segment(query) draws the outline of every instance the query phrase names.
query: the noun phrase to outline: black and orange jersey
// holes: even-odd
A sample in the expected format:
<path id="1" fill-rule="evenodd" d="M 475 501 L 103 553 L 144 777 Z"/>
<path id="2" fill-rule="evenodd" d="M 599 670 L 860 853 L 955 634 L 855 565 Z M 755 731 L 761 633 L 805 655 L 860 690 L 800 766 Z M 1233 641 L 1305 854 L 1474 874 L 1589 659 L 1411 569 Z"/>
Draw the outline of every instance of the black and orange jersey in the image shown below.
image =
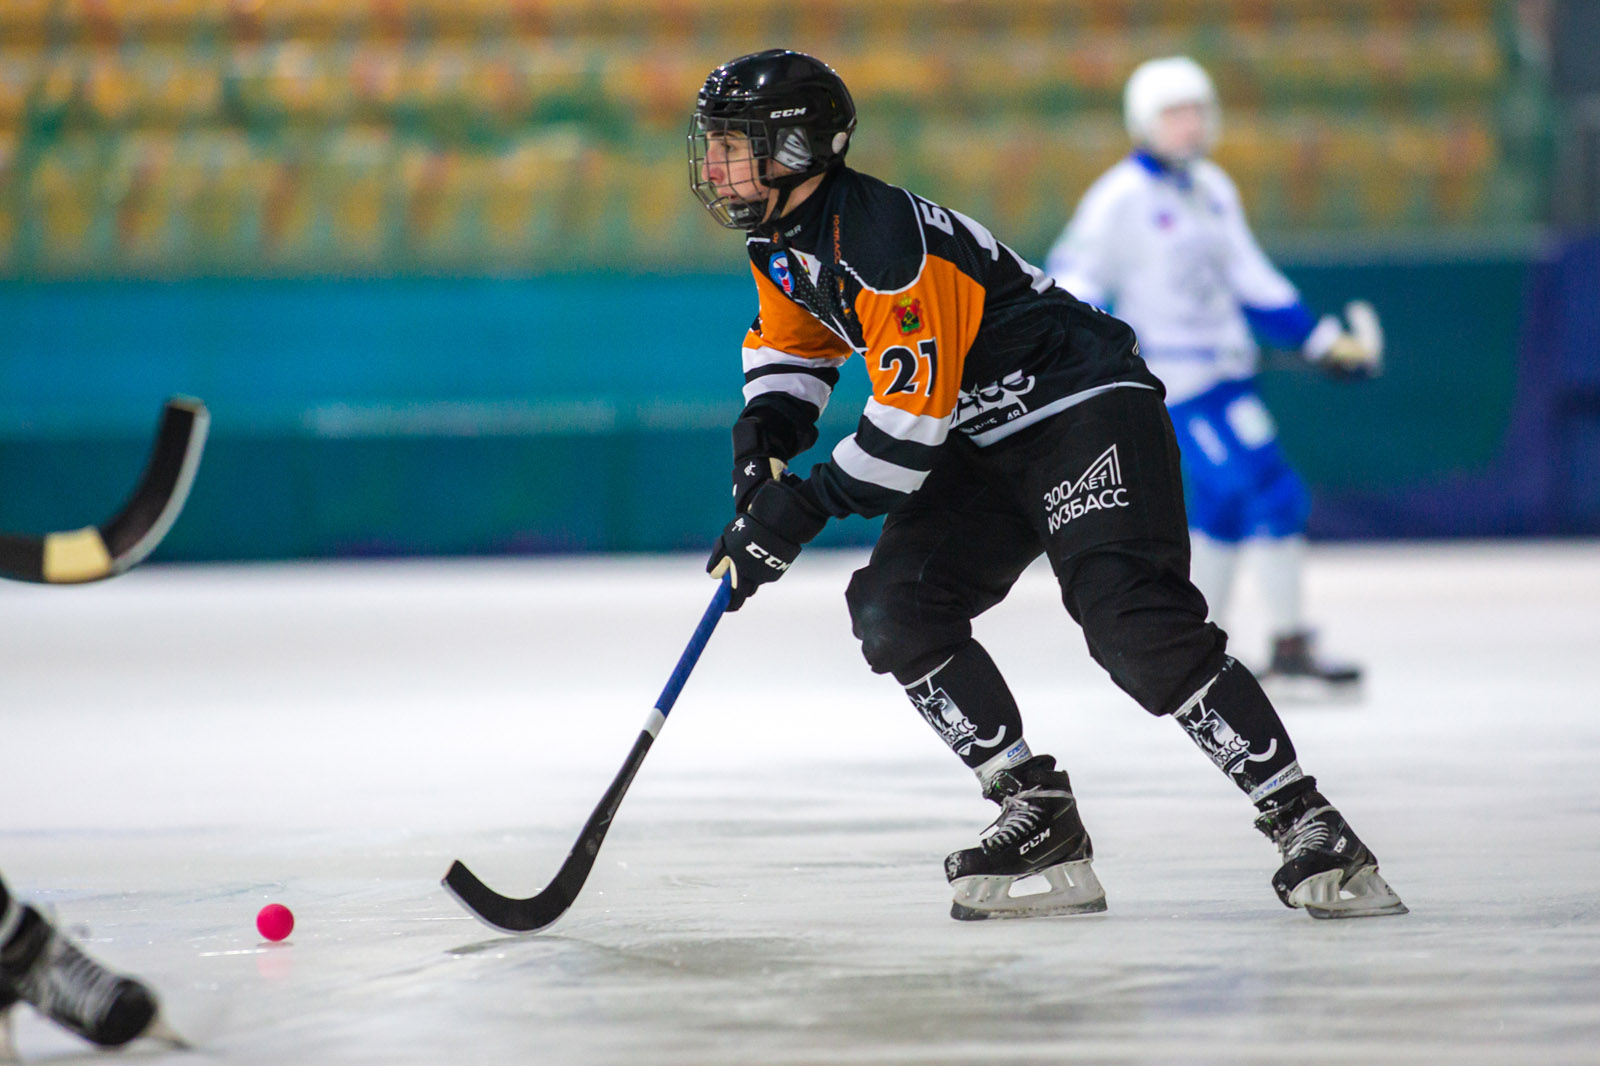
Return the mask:
<path id="1" fill-rule="evenodd" d="M 873 392 L 855 429 L 807 479 L 807 492 L 831 515 L 884 513 L 922 485 L 952 430 L 983 447 L 1110 387 L 1161 388 L 1139 357 L 1133 332 L 1126 324 L 1074 298 L 969 217 L 845 167 L 836 172 L 778 227 L 755 231 L 746 238 L 761 309 L 744 343 L 745 413 L 773 426 L 772 438 L 788 441 L 797 453 L 816 439 L 815 425 L 839 376 L 838 368 L 855 352 L 864 357 Z"/>

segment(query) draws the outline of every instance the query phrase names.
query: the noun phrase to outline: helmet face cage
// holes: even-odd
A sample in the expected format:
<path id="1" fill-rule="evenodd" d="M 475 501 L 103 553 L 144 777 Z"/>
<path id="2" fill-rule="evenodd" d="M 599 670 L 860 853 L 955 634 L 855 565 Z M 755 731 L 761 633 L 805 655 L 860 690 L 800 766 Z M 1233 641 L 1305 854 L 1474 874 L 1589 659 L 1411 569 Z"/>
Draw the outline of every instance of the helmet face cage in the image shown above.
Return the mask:
<path id="1" fill-rule="evenodd" d="M 844 84 L 825 64 L 799 53 L 776 49 L 731 61 L 712 71 L 700 93 L 687 136 L 691 188 L 716 220 L 727 228 L 750 230 L 760 225 L 769 211 L 780 216 L 792 188 L 842 162 L 855 122 L 854 105 Z M 728 148 L 739 142 L 721 192 L 706 174 L 714 141 L 726 136 Z M 730 186 L 728 177 L 742 178 Z"/>
<path id="2" fill-rule="evenodd" d="M 701 109 L 691 119 L 687 137 L 690 187 L 711 214 L 723 226 L 732 229 L 748 230 L 759 224 L 766 214 L 769 201 L 767 179 L 769 161 L 772 157 L 770 142 L 765 122 L 755 119 L 710 117 Z M 707 164 L 712 138 L 742 138 L 747 147 L 752 180 L 745 180 L 731 184 L 727 193 L 719 192 L 717 185 L 707 177 Z"/>

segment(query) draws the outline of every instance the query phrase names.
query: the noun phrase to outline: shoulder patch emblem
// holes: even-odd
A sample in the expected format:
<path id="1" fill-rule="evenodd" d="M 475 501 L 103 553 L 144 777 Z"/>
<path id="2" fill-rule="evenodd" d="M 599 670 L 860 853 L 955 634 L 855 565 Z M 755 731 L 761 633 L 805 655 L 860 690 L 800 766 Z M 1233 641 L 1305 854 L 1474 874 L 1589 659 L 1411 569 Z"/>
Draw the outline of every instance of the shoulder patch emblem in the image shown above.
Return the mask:
<path id="1" fill-rule="evenodd" d="M 898 324 L 901 334 L 908 334 L 915 333 L 923 327 L 920 315 L 920 300 L 909 297 L 902 297 L 896 304 Z"/>
<path id="2" fill-rule="evenodd" d="M 770 257 L 768 268 L 770 277 L 782 290 L 786 294 L 793 294 L 793 283 L 786 253 L 779 250 Z"/>

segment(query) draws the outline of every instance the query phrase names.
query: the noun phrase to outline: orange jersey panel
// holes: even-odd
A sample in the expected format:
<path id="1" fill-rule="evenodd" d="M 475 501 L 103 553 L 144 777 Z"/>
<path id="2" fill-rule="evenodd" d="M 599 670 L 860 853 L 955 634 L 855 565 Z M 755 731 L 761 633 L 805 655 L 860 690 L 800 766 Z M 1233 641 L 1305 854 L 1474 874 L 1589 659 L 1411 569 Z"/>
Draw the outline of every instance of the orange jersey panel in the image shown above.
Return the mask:
<path id="1" fill-rule="evenodd" d="M 875 397 L 882 403 L 913 414 L 941 418 L 950 417 L 958 401 L 965 357 L 974 341 L 983 317 L 985 289 L 948 259 L 929 254 L 924 260 L 922 273 L 910 287 L 894 294 L 863 289 L 856 298 L 855 307 L 867 349 L 866 362 Z"/>
<path id="2" fill-rule="evenodd" d="M 746 335 L 745 347 L 770 347 L 791 355 L 805 358 L 834 359 L 851 354 L 852 348 L 846 341 L 830 330 L 802 307 L 788 298 L 771 279 L 761 273 L 752 262 L 751 269 L 757 285 L 759 300 L 759 334 L 754 328 Z"/>

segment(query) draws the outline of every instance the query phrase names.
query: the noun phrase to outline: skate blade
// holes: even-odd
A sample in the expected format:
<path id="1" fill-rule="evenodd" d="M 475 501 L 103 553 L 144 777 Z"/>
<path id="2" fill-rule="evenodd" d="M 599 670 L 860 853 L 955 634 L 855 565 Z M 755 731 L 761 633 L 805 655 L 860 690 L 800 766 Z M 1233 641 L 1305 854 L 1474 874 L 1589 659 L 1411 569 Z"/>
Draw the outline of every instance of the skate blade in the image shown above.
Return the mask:
<path id="1" fill-rule="evenodd" d="M 967 921 L 994 919 L 1079 915 L 1105 912 L 1107 908 L 1105 893 L 1088 859 L 1054 865 L 1038 872 L 1051 886 L 1048 891 L 1013 897 L 1009 892 L 1014 883 L 1030 875 L 1003 875 L 962 877 L 951 882 L 954 895 L 951 910 L 952 919 Z"/>
<path id="2" fill-rule="evenodd" d="M 173 1029 L 161 1016 L 157 1015 L 142 1033 L 128 1043 L 132 1044 L 146 1040 L 152 1040 L 171 1050 L 187 1051 L 195 1049 L 193 1045 Z M 0 1064 L 19 1063 L 23 1061 L 17 1051 L 11 1033 L 10 1008 L 0 1012 Z"/>
<path id="3" fill-rule="evenodd" d="M 1404 914 L 1410 911 L 1379 873 L 1376 866 L 1366 866 L 1346 878 L 1343 870 L 1332 870 L 1307 878 L 1290 893 L 1290 906 L 1303 907 L 1310 916 L 1317 919 L 1361 918 Z"/>
<path id="4" fill-rule="evenodd" d="M 1362 703 L 1365 699 L 1364 681 L 1360 680 L 1342 682 L 1332 682 L 1309 677 L 1266 675 L 1260 679 L 1262 689 L 1274 704 L 1340 706 Z"/>
<path id="5" fill-rule="evenodd" d="M 161 1015 L 157 1015 L 136 1040 L 151 1040 L 161 1043 L 174 1050 L 194 1050 L 194 1045 L 175 1030 L 171 1026 Z"/>

